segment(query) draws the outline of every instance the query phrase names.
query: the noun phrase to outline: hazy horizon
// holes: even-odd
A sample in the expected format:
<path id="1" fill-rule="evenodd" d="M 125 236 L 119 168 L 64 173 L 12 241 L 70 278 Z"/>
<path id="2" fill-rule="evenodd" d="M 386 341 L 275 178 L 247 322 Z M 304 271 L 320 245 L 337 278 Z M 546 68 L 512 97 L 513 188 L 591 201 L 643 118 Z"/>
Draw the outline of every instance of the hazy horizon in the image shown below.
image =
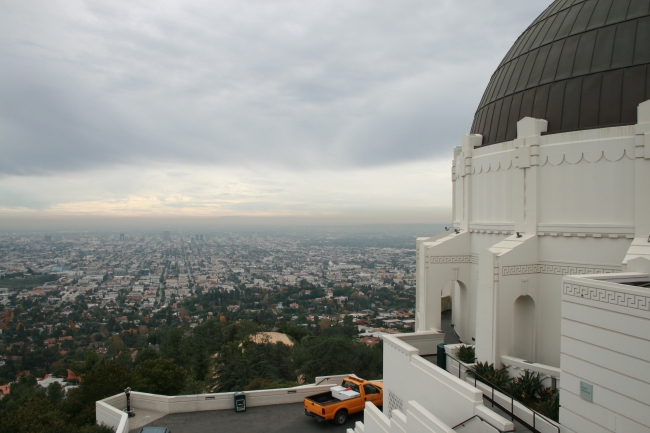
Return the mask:
<path id="1" fill-rule="evenodd" d="M 294 232 L 299 233 L 306 232 L 344 234 L 411 234 L 419 236 L 431 236 L 443 230 L 451 223 L 395 223 L 377 222 L 373 223 L 344 221 L 334 222 L 327 220 L 288 218 L 197 218 L 187 217 L 174 219 L 170 218 L 121 217 L 117 218 L 77 217 L 60 218 L 22 221 L 18 220 L 3 220 L 0 235 L 24 234 L 51 235 L 93 233 L 139 235 L 162 235 L 163 231 L 170 231 L 172 235 L 187 235 L 231 232 L 236 233 L 273 233 L 277 234 Z"/>

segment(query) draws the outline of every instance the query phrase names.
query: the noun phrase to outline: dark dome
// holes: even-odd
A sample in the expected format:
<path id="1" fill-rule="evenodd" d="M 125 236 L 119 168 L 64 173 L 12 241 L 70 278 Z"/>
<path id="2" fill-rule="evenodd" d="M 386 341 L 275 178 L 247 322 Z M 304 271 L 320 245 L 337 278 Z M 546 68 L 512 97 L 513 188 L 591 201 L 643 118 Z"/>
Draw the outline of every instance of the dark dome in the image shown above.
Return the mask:
<path id="1" fill-rule="evenodd" d="M 612 126 L 635 124 L 637 105 L 650 98 L 650 0 L 556 0 L 524 31 L 506 55 L 493 75 L 476 112 L 471 132 L 483 135 L 483 146 L 516 138 L 516 122 L 525 117 L 548 119 L 548 133 L 553 133 Z"/>

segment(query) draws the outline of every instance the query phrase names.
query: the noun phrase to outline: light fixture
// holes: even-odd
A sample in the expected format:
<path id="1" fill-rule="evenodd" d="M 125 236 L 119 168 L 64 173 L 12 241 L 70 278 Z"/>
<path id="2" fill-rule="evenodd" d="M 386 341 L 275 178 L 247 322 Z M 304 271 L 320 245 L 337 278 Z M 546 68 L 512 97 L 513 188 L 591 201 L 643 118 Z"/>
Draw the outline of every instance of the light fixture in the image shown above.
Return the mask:
<path id="1" fill-rule="evenodd" d="M 449 227 L 445 227 L 445 231 L 448 231 L 449 229 Z"/>
<path id="2" fill-rule="evenodd" d="M 648 243 L 650 243 L 650 235 L 648 238 Z"/>
<path id="3" fill-rule="evenodd" d="M 454 229 L 455 233 L 458 234 L 460 233 L 460 229 Z"/>
<path id="4" fill-rule="evenodd" d="M 521 238 L 522 236 L 523 235 L 519 232 L 516 232 L 516 236 L 517 238 Z"/>

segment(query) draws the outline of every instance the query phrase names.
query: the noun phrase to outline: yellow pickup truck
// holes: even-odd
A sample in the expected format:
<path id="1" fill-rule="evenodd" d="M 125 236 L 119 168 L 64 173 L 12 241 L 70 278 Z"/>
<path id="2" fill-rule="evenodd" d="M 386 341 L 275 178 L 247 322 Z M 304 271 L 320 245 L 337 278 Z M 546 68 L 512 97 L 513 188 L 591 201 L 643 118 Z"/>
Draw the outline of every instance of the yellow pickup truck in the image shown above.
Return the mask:
<path id="1" fill-rule="evenodd" d="M 347 390 L 353 391 L 359 394 L 359 396 L 343 400 L 336 398 L 331 391 L 307 397 L 303 401 L 305 415 L 315 418 L 320 422 L 333 420 L 336 425 L 341 425 L 345 423 L 350 415 L 364 410 L 366 402 L 370 401 L 376 406 L 381 407 L 383 404 L 383 382 L 372 382 L 349 376 L 342 381 L 341 386 Z"/>

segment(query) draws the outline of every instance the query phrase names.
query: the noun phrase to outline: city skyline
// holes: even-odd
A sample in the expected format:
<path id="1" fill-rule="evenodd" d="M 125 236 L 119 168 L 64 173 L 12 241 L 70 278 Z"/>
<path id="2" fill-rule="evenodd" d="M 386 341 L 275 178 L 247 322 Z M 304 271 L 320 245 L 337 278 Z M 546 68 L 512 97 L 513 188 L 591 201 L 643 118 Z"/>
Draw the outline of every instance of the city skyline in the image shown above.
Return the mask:
<path id="1" fill-rule="evenodd" d="M 39 4 L 28 2 L 4 5 L 1 57 L 1 140 L 5 156 L 0 164 L 0 214 L 9 225 L 54 218 L 169 217 L 285 218 L 313 222 L 346 223 L 444 223 L 450 219 L 451 193 L 448 189 L 449 159 L 447 151 L 468 128 L 482 88 L 509 46 L 546 2 L 511 3 L 474 1 L 461 4 L 418 2 L 399 4 L 365 2 L 224 4 L 218 5 L 159 3 L 155 8 L 131 3 Z"/>

